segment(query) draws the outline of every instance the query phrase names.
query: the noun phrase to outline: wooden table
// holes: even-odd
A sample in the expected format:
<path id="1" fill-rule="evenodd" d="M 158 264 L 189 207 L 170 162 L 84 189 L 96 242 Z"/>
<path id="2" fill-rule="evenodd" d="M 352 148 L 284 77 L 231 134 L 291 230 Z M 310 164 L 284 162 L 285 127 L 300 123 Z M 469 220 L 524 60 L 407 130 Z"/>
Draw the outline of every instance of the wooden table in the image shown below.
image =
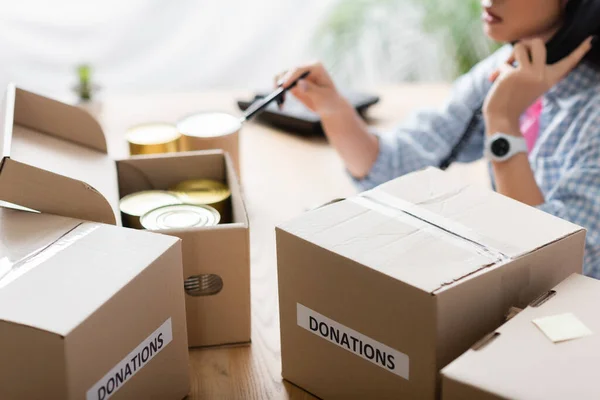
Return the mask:
<path id="1" fill-rule="evenodd" d="M 313 399 L 314 397 L 288 382 L 282 380 L 281 370 L 276 262 L 275 251 L 274 226 L 331 199 L 352 194 L 355 190 L 334 150 L 323 139 L 298 137 L 250 122 L 242 129 L 241 142 L 242 183 L 251 225 L 251 252 L 252 342 L 251 346 L 191 349 L 192 391 L 188 399 Z M 106 96 L 100 117 L 108 138 L 110 152 L 116 157 L 127 157 L 128 151 L 123 137 L 126 128 L 137 123 L 153 121 L 174 121 L 187 114 L 202 110 L 222 110 L 238 115 L 234 100 L 248 96 L 246 91 L 178 94 L 124 95 Z M 439 105 L 448 93 L 448 87 L 444 85 L 406 85 L 377 91 L 382 97 L 382 102 L 371 110 L 370 119 L 377 126 L 388 129 L 416 108 Z M 468 167 L 462 166 L 453 167 L 450 172 L 460 174 L 467 180 L 486 185 L 487 179 L 485 168 L 480 164 Z"/>

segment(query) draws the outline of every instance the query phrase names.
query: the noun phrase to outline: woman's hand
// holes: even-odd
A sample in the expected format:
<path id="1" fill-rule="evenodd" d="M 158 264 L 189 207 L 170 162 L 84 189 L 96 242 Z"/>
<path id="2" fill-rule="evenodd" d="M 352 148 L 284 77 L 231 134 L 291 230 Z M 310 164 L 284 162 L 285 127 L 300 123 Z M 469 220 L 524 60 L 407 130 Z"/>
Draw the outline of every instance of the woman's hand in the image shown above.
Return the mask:
<path id="1" fill-rule="evenodd" d="M 547 57 L 545 44 L 541 39 L 525 40 L 516 44 L 510 58 L 496 71 L 490 76 L 490 80 L 494 83 L 484 103 L 483 111 L 488 133 L 493 134 L 499 132 L 510 134 L 520 134 L 519 121 L 521 116 L 531 104 L 565 77 L 585 56 L 592 46 L 592 37 L 590 37 L 567 57 L 555 64 L 551 65 L 546 64 Z M 517 66 L 513 65 L 516 60 Z"/>
<path id="2" fill-rule="evenodd" d="M 331 78 L 321 63 L 317 63 L 293 69 L 276 77 L 276 85 L 287 87 L 300 76 L 307 71 L 311 72 L 306 78 L 299 81 L 295 87 L 291 89 L 292 94 L 311 110 L 319 114 L 324 131 L 329 141 L 342 157 L 347 168 L 354 177 L 363 178 L 368 174 L 377 158 L 379 150 L 378 138 L 369 133 L 366 125 L 351 104 L 342 97 L 336 88 Z"/>
<path id="3" fill-rule="evenodd" d="M 292 94 L 307 107 L 321 116 L 328 115 L 341 111 L 344 107 L 346 102 L 337 90 L 329 74 L 321 63 L 315 63 L 304 66 L 298 67 L 277 76 L 275 80 L 277 86 L 287 87 L 295 80 L 308 70 L 310 73 L 307 78 L 300 80 L 296 86 L 290 90 Z"/>
<path id="4" fill-rule="evenodd" d="M 566 76 L 583 58 L 591 48 L 593 38 L 589 38 L 568 56 L 556 64 L 546 65 L 546 50 L 545 43 L 538 39 L 523 41 L 515 45 L 512 55 L 490 78 L 494 83 L 485 101 L 483 110 L 488 136 L 498 132 L 520 136 L 519 119 L 529 106 Z M 492 162 L 493 171 L 498 192 L 514 199 L 533 206 L 541 205 L 545 202 L 544 196 L 536 181 L 526 154 L 521 153 L 504 162 Z M 513 65 L 516 60 L 517 66 Z"/>

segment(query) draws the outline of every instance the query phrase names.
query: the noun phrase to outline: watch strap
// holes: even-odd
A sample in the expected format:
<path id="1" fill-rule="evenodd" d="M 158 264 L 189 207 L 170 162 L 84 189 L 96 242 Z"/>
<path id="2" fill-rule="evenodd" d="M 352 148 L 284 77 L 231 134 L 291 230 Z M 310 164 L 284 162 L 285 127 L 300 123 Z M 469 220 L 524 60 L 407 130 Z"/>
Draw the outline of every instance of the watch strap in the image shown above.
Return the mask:
<path id="1" fill-rule="evenodd" d="M 520 153 L 528 153 L 527 142 L 523 136 L 516 136 L 503 133 L 497 133 L 486 138 L 484 149 L 484 156 L 491 161 L 500 162 L 505 161 Z M 492 148 L 494 142 L 501 139 L 507 140 L 509 146 L 509 150 L 504 156 L 500 156 L 493 153 Z"/>

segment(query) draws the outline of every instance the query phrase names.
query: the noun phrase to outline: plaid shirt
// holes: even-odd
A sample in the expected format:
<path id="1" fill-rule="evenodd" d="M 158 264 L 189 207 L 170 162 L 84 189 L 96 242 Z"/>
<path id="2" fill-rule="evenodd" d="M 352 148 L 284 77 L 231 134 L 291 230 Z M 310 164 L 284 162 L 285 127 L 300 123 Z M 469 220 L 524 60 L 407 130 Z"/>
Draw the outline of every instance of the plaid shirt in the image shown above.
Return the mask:
<path id="1" fill-rule="evenodd" d="M 600 279 L 600 72 L 586 62 L 582 62 L 576 69 L 544 95 L 539 137 L 528 157 L 537 182 L 546 200 L 539 209 L 584 227 L 588 230 L 584 266 L 584 274 Z M 459 139 L 482 104 L 491 86 L 488 77 L 498 64 L 506 60 L 511 48 L 506 46 L 479 64 L 455 83 L 450 99 L 441 110 L 420 112 L 407 122 L 391 132 L 379 133 L 380 153 L 367 178 L 355 181 L 359 188 L 365 190 L 404 174 L 430 166 L 438 166 Z M 477 123 L 471 126 L 476 130 L 458 158 L 458 162 L 470 162 L 482 158 L 485 127 L 481 116 L 477 115 Z"/>

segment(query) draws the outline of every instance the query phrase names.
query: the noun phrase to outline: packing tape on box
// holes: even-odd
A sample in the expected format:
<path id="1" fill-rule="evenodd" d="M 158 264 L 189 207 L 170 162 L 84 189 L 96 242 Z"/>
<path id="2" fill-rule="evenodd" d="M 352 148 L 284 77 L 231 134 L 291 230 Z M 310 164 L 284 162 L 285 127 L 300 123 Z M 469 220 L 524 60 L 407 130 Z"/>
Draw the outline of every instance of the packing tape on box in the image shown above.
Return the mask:
<path id="1" fill-rule="evenodd" d="M 6 257 L 0 259 L 0 289 L 6 286 L 17 279 L 62 251 L 83 238 L 98 228 L 99 224 L 89 223 L 80 223 L 72 229 L 66 232 L 60 237 L 54 241 L 32 252 L 26 256 L 18 260 L 11 260 Z"/>
<path id="2" fill-rule="evenodd" d="M 403 211 L 380 203 L 364 196 L 357 196 L 348 200 L 367 209 L 396 220 L 404 224 L 412 226 L 428 234 L 446 242 L 450 242 L 455 246 L 463 249 L 469 252 L 483 255 L 488 259 L 490 264 L 498 262 L 498 257 L 490 253 L 485 251 L 460 237 L 439 228 L 435 225 L 421 219 L 415 217 Z"/>
<path id="3" fill-rule="evenodd" d="M 510 260 L 511 258 L 495 247 L 489 244 L 492 240 L 476 233 L 471 229 L 461 224 L 441 216 L 407 201 L 398 198 L 385 192 L 380 189 L 376 188 L 349 199 L 349 200 L 366 208 L 401 220 L 403 222 L 416 225 L 418 221 L 436 229 L 427 232 L 450 240 L 454 239 L 454 242 L 461 247 L 467 248 L 478 253 L 486 256 L 496 263 Z M 507 247 L 504 243 L 502 247 Z"/>

